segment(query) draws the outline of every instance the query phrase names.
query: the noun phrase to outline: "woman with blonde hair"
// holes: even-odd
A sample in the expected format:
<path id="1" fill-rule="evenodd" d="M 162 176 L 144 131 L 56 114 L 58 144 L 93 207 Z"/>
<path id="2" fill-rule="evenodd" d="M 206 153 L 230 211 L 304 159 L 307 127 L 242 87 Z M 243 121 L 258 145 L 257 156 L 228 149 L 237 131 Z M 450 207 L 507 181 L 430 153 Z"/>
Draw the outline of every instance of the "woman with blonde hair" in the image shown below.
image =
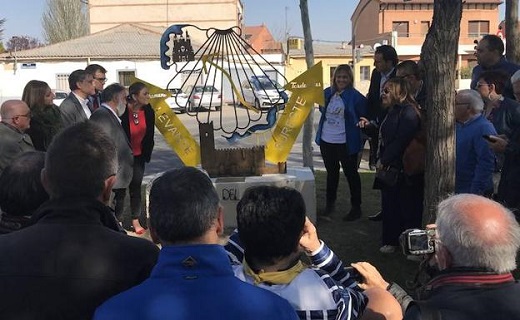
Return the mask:
<path id="1" fill-rule="evenodd" d="M 361 218 L 361 182 L 358 170 L 358 155 L 362 148 L 362 137 L 360 128 L 357 124 L 360 117 L 366 116 L 367 110 L 365 97 L 353 87 L 353 72 L 349 65 L 339 65 L 334 72 L 330 87 L 324 90 L 325 100 L 325 105 L 320 107 L 321 116 L 315 139 L 316 143 L 320 146 L 320 150 L 327 173 L 326 196 L 326 207 L 320 219 L 331 220 L 330 216 L 335 209 L 335 204 L 339 180 L 340 164 L 349 184 L 351 208 L 349 212 L 342 220 L 351 221 Z"/>
<path id="2" fill-rule="evenodd" d="M 382 246 L 379 250 L 383 253 L 393 253 L 399 245 L 399 235 L 406 229 L 420 227 L 422 218 L 424 187 L 424 176 L 421 174 L 410 176 L 403 173 L 403 159 L 406 149 L 419 132 L 421 123 L 419 109 L 413 97 L 413 93 L 407 80 L 399 78 L 391 78 L 384 85 L 381 97 L 383 107 L 387 109 L 387 115 L 381 123 L 379 128 L 380 142 L 376 179 L 374 184 L 375 188 L 381 189 L 382 213 Z M 368 121 L 362 117 L 359 123 L 360 127 L 368 126 Z"/>
<path id="3" fill-rule="evenodd" d="M 22 99 L 29 107 L 31 111 L 31 118 L 30 127 L 27 132 L 31 138 L 31 139 L 36 150 L 41 151 L 45 151 L 58 131 L 62 128 L 61 118 L 59 108 L 52 102 L 55 96 L 48 84 L 45 82 L 37 80 L 31 80 L 26 85 L 23 91 Z"/>

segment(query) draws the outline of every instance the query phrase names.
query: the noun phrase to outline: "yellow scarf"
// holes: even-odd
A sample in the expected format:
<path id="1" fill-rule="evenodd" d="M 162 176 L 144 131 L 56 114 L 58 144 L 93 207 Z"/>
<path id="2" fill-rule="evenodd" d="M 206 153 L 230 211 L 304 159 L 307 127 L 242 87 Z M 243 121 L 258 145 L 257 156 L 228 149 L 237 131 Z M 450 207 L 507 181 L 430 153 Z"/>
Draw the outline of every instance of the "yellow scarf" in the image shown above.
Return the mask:
<path id="1" fill-rule="evenodd" d="M 265 272 L 261 269 L 258 274 L 254 272 L 247 263 L 245 259 L 243 261 L 243 268 L 245 273 L 253 278 L 255 286 L 260 283 L 279 284 L 288 284 L 306 268 L 303 263 L 299 261 L 293 266 L 287 270 L 270 272 Z"/>

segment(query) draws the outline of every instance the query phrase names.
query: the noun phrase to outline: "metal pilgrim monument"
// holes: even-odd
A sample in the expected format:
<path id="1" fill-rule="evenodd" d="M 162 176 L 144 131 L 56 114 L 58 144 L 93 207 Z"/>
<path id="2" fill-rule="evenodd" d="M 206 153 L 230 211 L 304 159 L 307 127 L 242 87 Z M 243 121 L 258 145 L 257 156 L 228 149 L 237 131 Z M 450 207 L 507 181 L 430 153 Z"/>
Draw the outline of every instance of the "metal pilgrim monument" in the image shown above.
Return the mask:
<path id="1" fill-rule="evenodd" d="M 323 103 L 322 67 L 320 62 L 293 80 L 287 81 L 277 68 L 247 43 L 238 27 L 222 30 L 213 28 L 202 29 L 190 24 L 171 25 L 163 34 L 160 43 L 161 65 L 163 69 L 172 69 L 176 72 L 165 90 L 139 79 L 146 84 L 150 90 L 151 104 L 156 114 L 156 126 L 186 166 L 201 166 L 212 177 L 243 176 L 257 176 L 267 173 L 285 173 L 287 159 L 306 118 L 313 109 L 315 103 Z M 166 98 L 175 99 L 176 104 L 199 123 L 200 145 L 165 101 Z M 229 147 L 216 149 L 215 144 L 215 133 L 225 138 Z M 194 43 L 189 35 L 195 32 L 205 34 L 205 41 L 201 44 Z M 233 114 L 234 122 L 223 121 L 224 112 Z M 238 141 L 251 143 L 251 147 L 233 147 Z M 282 81 L 287 84 L 282 87 L 276 80 Z"/>

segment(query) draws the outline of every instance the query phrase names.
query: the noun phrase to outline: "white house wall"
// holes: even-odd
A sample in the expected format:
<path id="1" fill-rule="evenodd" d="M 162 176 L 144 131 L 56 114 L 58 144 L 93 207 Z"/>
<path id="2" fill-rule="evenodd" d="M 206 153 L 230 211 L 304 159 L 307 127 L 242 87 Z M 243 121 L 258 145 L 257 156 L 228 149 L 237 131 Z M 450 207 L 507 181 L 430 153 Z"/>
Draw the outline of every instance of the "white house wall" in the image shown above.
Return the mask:
<path id="1" fill-rule="evenodd" d="M 13 70 L 13 64 L 0 64 L 0 102 L 10 99 L 19 99 L 22 95 L 23 89 L 28 81 L 33 80 L 38 80 L 47 82 L 52 89 L 59 89 L 56 78 L 58 74 L 69 74 L 73 71 L 79 69 L 83 69 L 87 66 L 87 62 L 75 61 L 77 62 L 36 62 L 35 68 L 31 69 L 25 69 L 21 68 L 22 64 L 18 63 L 18 67 L 15 74 Z M 123 71 L 135 71 L 136 77 L 166 89 L 167 84 L 174 75 L 174 70 L 162 70 L 159 60 L 155 61 L 97 61 L 93 60 L 89 63 L 96 63 L 102 65 L 107 71 L 107 85 L 119 81 L 118 72 Z M 170 86 L 175 88 L 175 83 Z M 66 91 L 69 91 L 67 86 Z"/>

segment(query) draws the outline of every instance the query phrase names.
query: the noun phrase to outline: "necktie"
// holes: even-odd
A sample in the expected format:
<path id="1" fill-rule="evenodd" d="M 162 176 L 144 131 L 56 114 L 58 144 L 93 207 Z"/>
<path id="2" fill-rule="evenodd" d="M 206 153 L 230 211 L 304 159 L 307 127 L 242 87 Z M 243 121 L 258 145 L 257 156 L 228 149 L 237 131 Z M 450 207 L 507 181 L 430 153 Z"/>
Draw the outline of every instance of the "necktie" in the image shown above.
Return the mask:
<path id="1" fill-rule="evenodd" d="M 92 106 L 93 110 L 91 111 L 94 111 L 99 108 L 100 104 L 99 106 L 99 94 L 97 94 L 93 96 L 93 108 Z"/>
<path id="2" fill-rule="evenodd" d="M 92 112 L 94 111 L 93 104 L 92 100 L 88 99 L 87 101 L 87 105 L 90 111 Z"/>

